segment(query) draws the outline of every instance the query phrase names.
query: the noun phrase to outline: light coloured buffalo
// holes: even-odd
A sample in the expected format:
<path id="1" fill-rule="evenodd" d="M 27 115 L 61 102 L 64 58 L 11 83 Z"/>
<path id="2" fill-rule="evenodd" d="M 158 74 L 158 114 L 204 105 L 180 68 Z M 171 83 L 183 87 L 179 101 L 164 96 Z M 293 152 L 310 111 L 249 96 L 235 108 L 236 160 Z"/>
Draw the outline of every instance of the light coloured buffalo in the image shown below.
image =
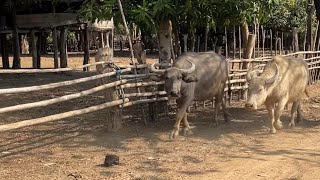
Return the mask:
<path id="1" fill-rule="evenodd" d="M 302 59 L 295 58 L 291 57 L 279 56 L 275 56 L 266 66 L 261 75 L 257 76 L 258 70 L 249 69 L 247 75 L 247 80 L 249 84 L 248 89 L 248 99 L 245 108 L 250 109 L 256 110 L 260 105 L 265 104 L 266 108 L 267 108 L 271 124 L 270 129 L 270 133 L 276 133 L 276 130 L 282 129 L 282 125 L 280 118 L 286 104 L 288 103 L 292 103 L 291 116 L 291 121 L 289 125 L 291 127 L 295 127 L 294 116 L 297 111 L 297 122 L 299 122 L 302 118 L 301 108 L 300 104 L 303 94 L 308 92 L 306 89 L 307 85 L 309 76 L 307 63 Z"/>
<path id="2" fill-rule="evenodd" d="M 170 134 L 170 138 L 173 139 L 179 135 L 179 130 L 181 119 L 184 123 L 184 134 L 191 130 L 187 118 L 187 110 L 193 100 L 206 100 L 215 97 L 215 108 L 214 117 L 211 124 L 218 124 L 217 115 L 218 117 L 218 111 L 221 105 L 223 109 L 225 121 L 228 121 L 228 116 L 224 99 L 224 91 L 228 77 L 228 62 L 221 56 L 213 52 L 206 52 L 204 53 L 186 53 L 178 57 L 172 67 L 165 69 L 156 69 L 154 63 L 151 67 L 151 71 L 158 73 L 160 73 L 165 80 L 165 88 L 170 98 L 176 99 L 178 110 L 176 114 L 176 120 L 173 131 Z"/>

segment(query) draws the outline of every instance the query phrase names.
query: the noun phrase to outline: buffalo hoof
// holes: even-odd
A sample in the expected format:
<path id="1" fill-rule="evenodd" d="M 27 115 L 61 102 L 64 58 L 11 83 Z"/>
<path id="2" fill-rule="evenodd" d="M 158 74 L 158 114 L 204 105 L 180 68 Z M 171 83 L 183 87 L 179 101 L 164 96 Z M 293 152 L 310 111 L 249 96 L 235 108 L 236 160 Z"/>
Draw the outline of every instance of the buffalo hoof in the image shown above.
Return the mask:
<path id="1" fill-rule="evenodd" d="M 275 134 L 276 132 L 276 130 L 273 126 L 270 130 L 271 135 L 272 134 Z"/>
<path id="2" fill-rule="evenodd" d="M 211 122 L 209 126 L 209 128 L 213 128 L 218 126 L 218 122 Z"/>
<path id="3" fill-rule="evenodd" d="M 186 127 L 183 131 L 183 135 L 186 136 L 194 134 L 193 133 L 191 129 L 187 128 Z"/>
<path id="4" fill-rule="evenodd" d="M 274 124 L 274 127 L 278 130 L 282 129 L 283 127 L 282 122 L 278 121 L 280 122 Z"/>
<path id="5" fill-rule="evenodd" d="M 293 122 L 289 123 L 289 127 L 292 128 L 296 127 L 295 126 L 295 124 L 296 123 Z"/>
<path id="6" fill-rule="evenodd" d="M 169 138 L 170 139 L 172 140 L 175 139 L 179 136 L 179 131 L 178 130 L 174 130 L 170 133 Z"/>

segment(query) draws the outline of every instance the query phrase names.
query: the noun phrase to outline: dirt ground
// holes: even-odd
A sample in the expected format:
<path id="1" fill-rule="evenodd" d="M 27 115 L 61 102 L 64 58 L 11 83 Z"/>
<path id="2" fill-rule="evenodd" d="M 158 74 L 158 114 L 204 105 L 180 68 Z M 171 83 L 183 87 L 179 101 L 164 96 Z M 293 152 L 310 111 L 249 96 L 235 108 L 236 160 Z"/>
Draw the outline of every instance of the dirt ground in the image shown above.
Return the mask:
<path id="1" fill-rule="evenodd" d="M 24 179 L 28 180 L 41 179 L 90 179 L 115 179 L 119 180 L 134 179 L 158 180 L 167 179 L 284 179 L 292 180 L 320 179 L 320 123 L 319 119 L 320 105 L 305 98 L 302 107 L 306 120 L 299 124 L 293 129 L 288 128 L 289 120 L 289 111 L 286 111 L 282 117 L 284 128 L 275 134 L 269 134 L 267 114 L 263 106 L 260 111 L 252 112 L 247 111 L 243 108 L 244 102 L 233 101 L 229 110 L 233 118 L 231 122 L 225 124 L 220 116 L 221 125 L 216 128 L 208 128 L 209 122 L 214 115 L 211 108 L 194 110 L 190 113 L 189 120 L 194 127 L 193 134 L 186 137 L 181 136 L 176 140 L 172 141 L 167 138 L 174 122 L 173 116 L 164 117 L 145 126 L 141 120 L 135 116 L 140 111 L 134 111 L 135 107 L 123 110 L 125 116 L 123 129 L 116 133 L 107 132 L 104 124 L 106 117 L 105 110 L 52 122 L 18 129 L 0 133 L 0 179 Z M 102 94 L 93 95 L 41 108 L 0 114 L 0 125 L 14 122 L 87 107 L 104 102 Z M 85 84 L 74 85 L 69 87 L 29 93 L 6 95 L 0 95 L 1 107 L 43 100 L 73 93 L 93 87 L 96 83 L 90 82 Z M 32 75 L 1 75 L 0 88 L 6 88 L 19 87 L 44 84 L 82 77 L 88 75 L 81 73 L 53 73 L 55 74 Z M 120 156 L 120 164 L 112 167 L 106 167 L 102 166 L 106 154 L 114 154 Z M 320 100 L 320 83 L 309 86 L 309 91 L 314 100 Z M 81 58 L 75 58 L 75 65 L 81 63 Z M 27 64 L 31 62 L 26 58 L 22 61 Z"/>

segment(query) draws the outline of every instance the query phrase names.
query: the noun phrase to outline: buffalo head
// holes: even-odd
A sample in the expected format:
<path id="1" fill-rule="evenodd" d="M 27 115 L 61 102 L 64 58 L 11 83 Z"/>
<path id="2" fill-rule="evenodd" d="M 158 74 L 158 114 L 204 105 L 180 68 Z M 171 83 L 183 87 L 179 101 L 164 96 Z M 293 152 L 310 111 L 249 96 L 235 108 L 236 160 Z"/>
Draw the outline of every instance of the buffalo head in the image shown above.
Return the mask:
<path id="1" fill-rule="evenodd" d="M 279 68 L 277 64 L 273 63 L 268 66 L 267 66 L 263 72 L 260 76 L 257 75 L 259 70 L 254 70 L 251 66 L 248 71 L 246 77 L 248 84 L 249 82 L 248 89 L 248 98 L 247 102 L 244 106 L 248 109 L 252 109 L 256 110 L 260 105 L 264 104 L 268 95 L 271 91 L 272 87 L 277 84 L 279 77 Z"/>
<path id="2" fill-rule="evenodd" d="M 197 80 L 197 78 L 193 75 L 192 74 L 195 70 L 195 64 L 188 60 L 187 60 L 191 65 L 192 66 L 188 69 L 181 69 L 176 67 L 172 67 L 165 69 L 156 69 L 155 67 L 155 63 L 151 65 L 151 71 L 161 75 L 165 80 L 165 89 L 168 95 L 173 98 L 177 98 L 180 97 L 181 93 L 181 88 L 182 82 L 189 83 L 198 81 Z"/>

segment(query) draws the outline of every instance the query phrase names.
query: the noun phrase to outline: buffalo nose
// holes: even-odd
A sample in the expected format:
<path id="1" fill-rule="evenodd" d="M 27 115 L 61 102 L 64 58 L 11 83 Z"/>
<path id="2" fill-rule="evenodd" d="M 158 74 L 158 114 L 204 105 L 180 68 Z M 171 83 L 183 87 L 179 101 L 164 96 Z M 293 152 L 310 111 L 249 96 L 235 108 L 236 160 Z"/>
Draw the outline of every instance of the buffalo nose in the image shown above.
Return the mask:
<path id="1" fill-rule="evenodd" d="M 253 104 L 247 104 L 249 103 L 245 104 L 245 107 L 248 109 L 252 109 L 253 108 Z"/>
<path id="2" fill-rule="evenodd" d="M 172 97 L 179 97 L 179 93 L 175 92 L 172 91 L 170 94 Z"/>

